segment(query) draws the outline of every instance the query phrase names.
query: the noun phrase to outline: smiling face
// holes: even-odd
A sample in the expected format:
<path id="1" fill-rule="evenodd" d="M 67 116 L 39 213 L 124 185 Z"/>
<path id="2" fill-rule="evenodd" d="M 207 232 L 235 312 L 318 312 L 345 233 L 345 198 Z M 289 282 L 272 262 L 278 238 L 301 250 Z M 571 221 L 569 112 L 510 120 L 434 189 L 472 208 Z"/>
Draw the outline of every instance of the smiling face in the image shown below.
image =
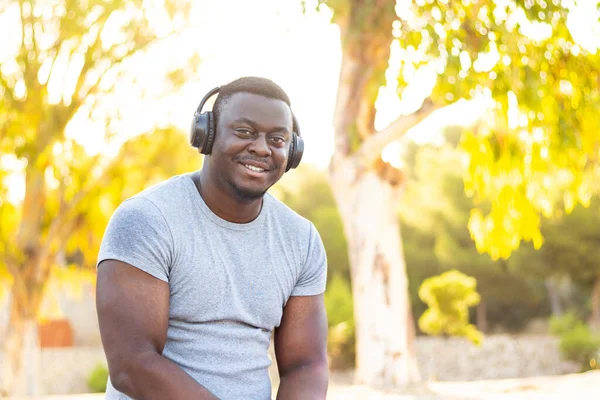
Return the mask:
<path id="1" fill-rule="evenodd" d="M 269 188 L 281 178 L 286 168 L 292 133 L 292 115 L 289 106 L 283 101 L 245 92 L 240 92 L 232 95 L 222 107 L 219 113 L 215 142 L 208 160 L 212 177 L 219 186 L 241 200 L 255 200 L 261 198 Z"/>

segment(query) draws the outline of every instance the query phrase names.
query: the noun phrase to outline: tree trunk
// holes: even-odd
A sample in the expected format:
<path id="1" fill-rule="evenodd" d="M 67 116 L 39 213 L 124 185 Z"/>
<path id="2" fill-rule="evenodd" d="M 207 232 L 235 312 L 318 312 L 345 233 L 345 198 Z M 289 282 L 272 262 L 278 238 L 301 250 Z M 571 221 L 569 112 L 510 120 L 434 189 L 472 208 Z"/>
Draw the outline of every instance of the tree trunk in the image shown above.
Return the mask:
<path id="1" fill-rule="evenodd" d="M 556 316 L 560 316 L 564 313 L 559 293 L 554 282 L 553 282 L 551 278 L 548 278 L 544 281 L 546 289 L 548 293 L 552 315 Z"/>
<path id="2" fill-rule="evenodd" d="M 591 297 L 591 302 L 592 310 L 591 314 L 589 318 L 589 324 L 596 330 L 600 330 L 600 275 L 597 275 L 594 284 Z"/>
<path id="3" fill-rule="evenodd" d="M 38 332 L 37 321 L 31 318 L 27 318 L 20 312 L 19 307 L 13 296 L 11 300 L 11 313 L 9 325 L 3 345 L 4 361 L 3 359 L 1 374 L 2 391 L 5 395 L 22 396 L 37 396 L 41 395 L 40 379 L 40 361 L 41 357 L 40 350 Z"/>
<path id="4" fill-rule="evenodd" d="M 18 255 L 6 263 L 13 277 L 11 296 L 11 312 L 9 325 L 3 347 L 4 358 L 2 369 L 2 382 L 3 390 L 12 395 L 36 396 L 40 394 L 40 351 L 37 328 L 37 318 L 50 268 L 53 258 L 53 254 L 43 237 L 45 193 L 44 171 L 46 163 L 39 161 L 29 164 L 26 170 L 26 192 L 23 204 L 22 217 L 16 237 Z"/>
<path id="5" fill-rule="evenodd" d="M 366 171 L 349 181 L 349 177 L 355 173 L 350 159 L 343 160 L 338 157 L 333 166 L 332 185 L 343 220 L 350 255 L 356 334 L 356 380 L 358 384 L 381 385 L 402 385 L 420 380 L 414 348 L 414 323 L 411 318 L 408 286 L 396 207 L 398 203 L 398 189 L 385 181 L 373 171 Z"/>
<path id="6" fill-rule="evenodd" d="M 486 303 L 484 298 L 481 298 L 480 302 L 477 308 L 476 314 L 477 328 L 483 333 L 487 333 L 488 331 L 487 314 Z"/>

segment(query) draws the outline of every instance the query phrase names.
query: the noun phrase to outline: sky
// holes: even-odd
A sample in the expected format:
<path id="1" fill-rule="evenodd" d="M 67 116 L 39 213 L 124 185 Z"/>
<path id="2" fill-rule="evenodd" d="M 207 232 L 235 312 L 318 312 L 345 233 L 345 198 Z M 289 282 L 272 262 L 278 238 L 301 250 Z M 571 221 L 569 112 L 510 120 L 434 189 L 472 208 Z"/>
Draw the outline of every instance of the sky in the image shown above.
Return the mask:
<path id="1" fill-rule="evenodd" d="M 195 2 L 190 14 L 190 27 L 181 35 L 170 38 L 142 57 L 136 57 L 124 66 L 134 74 L 120 82 L 113 93 L 105 99 L 92 121 L 83 111 L 67 126 L 67 134 L 82 144 L 90 154 L 101 152 L 114 155 L 124 139 L 160 126 L 175 125 L 183 131 L 182 140 L 186 140 L 193 114 L 201 98 L 212 88 L 242 76 L 255 75 L 270 78 L 283 87 L 291 98 L 293 111 L 298 119 L 305 142 L 304 163 L 311 163 L 321 168 L 326 167 L 333 152 L 333 117 L 341 57 L 338 27 L 330 23 L 331 13 L 325 8 L 319 13 L 310 7 L 317 3 L 309 1 L 309 11 L 303 16 L 299 0 L 205 0 Z M 433 76 L 425 71 L 410 87 L 410 94 L 402 101 L 397 97 L 395 84 L 398 59 L 397 46 L 392 48 L 391 66 L 386 75 L 390 83 L 381 89 L 377 105 L 376 129 L 381 129 L 401 115 L 416 110 L 432 88 Z M 435 113 L 409 135 L 421 142 L 439 140 L 440 128 L 447 124 L 470 124 L 484 111 L 484 105 L 460 102 Z M 177 91 L 165 92 L 164 73 L 172 66 L 182 64 L 192 53 L 197 53 L 201 60 L 197 72 Z M 0 41 L 0 62 L 18 45 L 18 35 L 10 34 L 18 19 L 18 14 L 7 12 L 0 19 L 0 37 L 7 38 Z M 581 40 L 597 43 L 600 33 L 589 17 L 591 10 L 586 8 L 591 1 L 582 3 L 577 15 Z M 24 193 L 23 177 L 14 158 L 4 156 L 0 162 L 14 166 L 17 171 L 4 182 L 9 185 L 11 201 L 19 201 Z M 105 110 L 118 110 L 119 118 L 110 127 L 119 139 L 109 144 L 105 143 L 106 127 L 99 120 Z M 68 72 L 50 82 L 50 97 L 61 102 L 61 87 L 71 85 Z M 400 144 L 394 143 L 383 152 L 383 159 L 400 167 Z M 155 24 L 160 28 L 163 14 L 155 13 Z M 107 39 L 113 33 L 108 28 Z M 140 88 L 145 94 L 140 97 Z"/>

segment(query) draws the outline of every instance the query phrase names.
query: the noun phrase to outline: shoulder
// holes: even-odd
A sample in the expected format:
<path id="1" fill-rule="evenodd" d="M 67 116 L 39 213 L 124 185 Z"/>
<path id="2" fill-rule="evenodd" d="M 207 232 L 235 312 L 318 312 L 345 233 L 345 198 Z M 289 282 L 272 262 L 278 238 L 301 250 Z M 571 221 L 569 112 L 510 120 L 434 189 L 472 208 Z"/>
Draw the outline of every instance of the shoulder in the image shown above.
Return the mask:
<path id="1" fill-rule="evenodd" d="M 179 175 L 151 186 L 144 190 L 123 201 L 117 208 L 113 214 L 110 221 L 109 226 L 122 226 L 123 224 L 135 226 L 151 224 L 157 226 L 163 226 L 168 225 L 167 221 L 170 213 L 169 210 L 173 208 L 181 208 L 179 199 L 183 199 L 185 192 L 185 175 Z"/>
<path id="2" fill-rule="evenodd" d="M 282 240 L 287 246 L 294 248 L 297 255 L 298 265 L 296 280 L 294 288 L 290 294 L 292 296 L 311 296 L 323 293 L 325 291 L 327 275 L 327 257 L 323 242 L 317 230 L 311 221 L 301 216 L 273 196 L 268 195 L 268 204 L 272 213 L 276 215 L 274 219 L 278 225 L 276 229 L 278 240 Z"/>
<path id="3" fill-rule="evenodd" d="M 159 208 L 164 205 L 177 203 L 182 198 L 187 196 L 190 184 L 193 184 L 188 174 L 183 174 L 174 176 L 164 181 L 155 184 L 149 187 L 132 197 L 131 199 L 144 199 L 151 203 L 155 204 Z"/>
<path id="4" fill-rule="evenodd" d="M 286 243 L 295 243 L 297 247 L 303 255 L 301 259 L 305 260 L 308 253 L 322 250 L 324 246 L 320 235 L 313 223 L 293 210 L 288 206 L 276 198 L 269 194 L 264 196 L 268 203 L 272 220 L 276 226 L 276 230 L 284 239 Z"/>
<path id="5" fill-rule="evenodd" d="M 295 233 L 295 235 L 307 237 L 314 228 L 312 222 L 297 213 L 284 203 L 272 195 L 267 193 L 265 196 L 265 201 L 268 205 L 270 209 L 270 213 L 274 216 L 275 220 L 282 225 L 285 229 Z"/>
<path id="6" fill-rule="evenodd" d="M 141 214 L 146 216 L 159 215 L 165 216 L 169 214 L 169 208 L 181 208 L 181 203 L 186 197 L 186 190 L 189 184 L 187 174 L 185 175 L 178 175 L 153 185 L 127 199 L 118 207 L 117 212 L 126 212 L 135 215 Z"/>

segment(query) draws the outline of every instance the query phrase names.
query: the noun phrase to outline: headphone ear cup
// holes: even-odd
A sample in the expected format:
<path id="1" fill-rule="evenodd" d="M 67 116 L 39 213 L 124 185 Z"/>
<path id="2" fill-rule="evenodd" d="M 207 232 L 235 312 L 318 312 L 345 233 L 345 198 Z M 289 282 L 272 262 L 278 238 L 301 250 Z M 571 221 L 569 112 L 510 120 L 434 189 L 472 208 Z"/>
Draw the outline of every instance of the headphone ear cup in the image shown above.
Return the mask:
<path id="1" fill-rule="evenodd" d="M 207 134 L 205 139 L 205 143 L 201 152 L 204 154 L 210 154 L 212 151 L 212 147 L 214 142 L 215 134 L 215 129 L 214 116 L 213 112 L 207 112 L 207 126 L 208 124 Z"/>
<path id="2" fill-rule="evenodd" d="M 208 130 L 208 118 L 206 113 L 200 113 L 196 112 L 194 115 L 194 119 L 192 123 L 190 134 L 190 142 L 191 146 L 197 148 L 199 152 L 202 152 L 205 146 L 206 139 L 206 135 Z"/>
<path id="3" fill-rule="evenodd" d="M 304 149 L 304 145 L 303 138 L 297 135 L 294 131 L 288 159 L 288 163 L 286 167 L 286 172 L 293 168 L 298 167 L 302 158 L 303 153 Z"/>
<path id="4" fill-rule="evenodd" d="M 190 145 L 197 148 L 200 153 L 205 154 L 210 154 L 214 140 L 214 117 L 212 112 L 208 112 L 204 113 L 195 113 L 190 132 Z"/>
<path id="5" fill-rule="evenodd" d="M 293 133 L 288 156 L 288 161 L 286 167 L 285 172 L 287 172 L 291 169 L 291 165 L 292 165 L 295 152 L 296 142 L 296 135 L 297 134 Z"/>

